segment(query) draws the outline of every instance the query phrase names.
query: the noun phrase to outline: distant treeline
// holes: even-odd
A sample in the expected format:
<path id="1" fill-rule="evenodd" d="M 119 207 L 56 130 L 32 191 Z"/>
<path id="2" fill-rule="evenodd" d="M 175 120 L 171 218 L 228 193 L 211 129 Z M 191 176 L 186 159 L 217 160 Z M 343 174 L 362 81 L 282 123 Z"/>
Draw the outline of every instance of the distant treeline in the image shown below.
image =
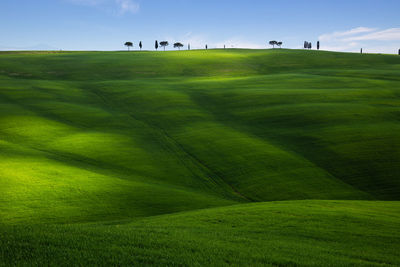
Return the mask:
<path id="1" fill-rule="evenodd" d="M 156 39 L 154 47 L 157 51 L 159 47 L 163 47 L 164 51 L 167 46 L 169 46 L 169 42 L 167 41 L 162 41 L 158 42 Z M 274 49 L 276 47 L 274 46 L 279 46 L 280 49 L 284 43 L 281 41 L 271 40 L 273 41 L 269 41 L 269 45 L 273 46 Z M 312 49 L 313 45 L 312 46 L 312 42 L 306 41 L 304 41 L 303 49 Z M 177 42 L 173 44 L 173 48 L 178 48 L 179 50 L 185 46 L 181 42 Z M 124 44 L 128 49 L 130 52 L 130 48 L 134 46 L 132 42 L 125 42 L 125 44 Z M 317 41 L 316 45 L 316 49 L 320 51 L 320 41 Z M 143 47 L 142 41 L 140 41 L 138 45 L 140 49 L 141 51 Z M 187 46 L 187 50 L 191 50 L 191 47 L 190 42 Z M 206 44 L 204 49 L 208 50 L 208 45 Z M 363 48 L 361 48 L 360 53 L 362 54 L 363 52 Z M 226 45 L 224 45 L 222 49 L 226 49 Z M 400 48 L 398 51 L 398 55 L 400 55 Z"/>

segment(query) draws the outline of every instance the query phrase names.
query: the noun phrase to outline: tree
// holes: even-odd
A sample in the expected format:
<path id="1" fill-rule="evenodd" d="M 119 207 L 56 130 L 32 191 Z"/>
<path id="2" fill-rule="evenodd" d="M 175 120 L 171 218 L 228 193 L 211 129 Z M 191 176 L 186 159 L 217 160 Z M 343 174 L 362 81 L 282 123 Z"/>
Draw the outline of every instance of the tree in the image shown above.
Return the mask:
<path id="1" fill-rule="evenodd" d="M 155 42 L 155 49 L 158 50 L 159 46 L 157 39 Z"/>
<path id="2" fill-rule="evenodd" d="M 278 44 L 278 42 L 274 40 L 272 41 L 270 41 L 269 44 L 273 46 L 274 49 L 274 46 Z"/>
<path id="3" fill-rule="evenodd" d="M 317 44 L 317 50 L 321 49 L 320 48 L 320 41 L 318 41 Z"/>
<path id="4" fill-rule="evenodd" d="M 398 55 L 400 55 L 400 50 L 399 48 Z"/>
<path id="5" fill-rule="evenodd" d="M 162 48 L 163 46 L 164 50 L 165 51 L 166 46 L 170 45 L 169 44 L 168 41 L 163 41 L 159 43 Z"/>
<path id="6" fill-rule="evenodd" d="M 189 43 L 188 46 L 188 50 L 192 49 L 191 48 Z"/>
<path id="7" fill-rule="evenodd" d="M 142 41 L 140 41 L 139 44 L 140 50 L 142 50 Z"/>
<path id="8" fill-rule="evenodd" d="M 130 49 L 130 47 L 133 47 L 133 43 L 131 42 L 126 42 L 124 45 L 128 47 L 128 52 Z"/>
<path id="9" fill-rule="evenodd" d="M 310 41 L 308 44 L 308 49 L 312 49 L 312 43 Z"/>
<path id="10" fill-rule="evenodd" d="M 178 42 L 176 43 L 174 43 L 174 48 L 178 48 L 180 51 L 180 47 L 181 49 L 184 45 L 182 43 Z"/>
<path id="11" fill-rule="evenodd" d="M 308 43 L 307 41 L 304 41 L 304 49 L 308 49 L 309 44 Z"/>
<path id="12" fill-rule="evenodd" d="M 281 49 L 281 47 L 283 43 L 284 42 L 280 41 L 275 44 L 278 45 Z"/>
<path id="13" fill-rule="evenodd" d="M 207 51 L 208 49 L 208 45 L 206 43 L 205 48 Z"/>

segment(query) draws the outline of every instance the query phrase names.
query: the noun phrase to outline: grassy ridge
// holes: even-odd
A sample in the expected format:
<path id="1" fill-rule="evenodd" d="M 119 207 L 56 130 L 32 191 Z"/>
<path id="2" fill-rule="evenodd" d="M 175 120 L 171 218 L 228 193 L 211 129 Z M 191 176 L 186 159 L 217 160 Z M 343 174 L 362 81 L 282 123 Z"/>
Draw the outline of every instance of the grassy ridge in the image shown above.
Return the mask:
<path id="1" fill-rule="evenodd" d="M 233 265 L 262 266 L 290 265 L 303 266 L 396 266 L 400 264 L 398 253 L 400 246 L 400 222 L 399 218 L 400 206 L 398 202 L 356 201 L 290 201 L 250 204 L 145 218 L 134 223 L 121 222 L 78 225 L 33 226 L 25 227 L 19 226 L 0 228 L 0 262 L 6 265 L 102 265 L 118 265 L 128 266 L 137 265 L 190 266 L 198 265 L 224 266 Z"/>
<path id="2" fill-rule="evenodd" d="M 94 212 L 107 217 L 111 209 L 114 216 L 129 217 L 135 214 L 158 214 L 173 211 L 227 204 L 237 201 L 304 199 L 399 199 L 400 183 L 396 176 L 400 172 L 399 99 L 399 58 L 391 56 L 343 54 L 325 52 L 228 50 L 224 51 L 188 51 L 165 53 L 90 53 L 84 52 L 39 54 L 0 54 L 0 97 L 1 175 L 1 218 L 24 220 L 24 214 L 38 214 L 52 203 L 60 201 L 60 206 L 68 206 L 81 195 L 89 196 L 88 204 L 80 204 L 75 213 L 82 214 L 83 221 Z M 147 187 L 152 198 L 142 203 L 142 197 L 134 194 Z M 184 195 L 178 203 L 168 197 L 171 189 Z M 158 206 L 151 212 L 132 212 L 132 205 L 140 210 L 142 206 Z M 121 204 L 111 196 L 124 192 L 128 195 Z M 193 191 L 204 195 L 204 202 L 190 199 Z M 35 197 L 48 189 L 50 184 L 54 192 L 45 198 Z M 97 179 L 107 184 L 108 191 L 102 192 L 104 186 L 95 186 Z M 124 207 L 99 208 L 116 202 Z M 37 200 L 35 205 L 26 205 L 32 198 Z M 90 195 L 85 184 L 93 184 Z M 210 195 L 220 200 L 208 201 Z M 66 218 L 75 215 L 67 213 Z"/>

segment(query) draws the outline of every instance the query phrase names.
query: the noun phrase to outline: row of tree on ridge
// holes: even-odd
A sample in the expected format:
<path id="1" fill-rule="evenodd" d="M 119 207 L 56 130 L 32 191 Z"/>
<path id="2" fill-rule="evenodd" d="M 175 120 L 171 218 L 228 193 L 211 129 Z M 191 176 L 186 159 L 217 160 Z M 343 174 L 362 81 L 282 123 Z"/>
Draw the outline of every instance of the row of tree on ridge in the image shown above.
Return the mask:
<path id="1" fill-rule="evenodd" d="M 165 48 L 170 45 L 168 41 L 164 41 L 158 42 L 156 39 L 155 44 L 155 48 L 157 51 L 159 47 L 163 47 L 165 52 Z M 178 42 L 177 42 L 173 44 L 174 48 L 178 48 L 180 51 L 180 49 L 185 46 L 182 43 Z M 133 43 L 131 42 L 126 42 L 124 45 L 128 47 L 128 52 L 132 46 L 133 48 Z M 141 42 L 140 40 L 139 45 L 140 50 L 142 50 L 143 46 L 142 41 Z M 190 50 L 190 43 L 188 46 L 188 50 Z M 206 46 L 207 48 L 207 45 Z"/>
<path id="2" fill-rule="evenodd" d="M 157 51 L 159 47 L 163 47 L 165 52 L 165 48 L 170 45 L 168 41 L 164 41 L 158 42 L 156 39 L 155 44 L 155 48 Z M 173 44 L 174 49 L 175 48 L 178 48 L 180 51 L 180 49 L 185 46 L 182 43 L 178 42 L 177 42 Z M 130 50 L 130 48 L 133 47 L 133 43 L 131 42 L 125 42 L 125 44 L 124 44 L 128 49 L 129 52 Z M 142 41 L 141 42 L 140 40 L 139 45 L 140 50 L 142 50 L 143 46 Z M 191 50 L 191 47 L 189 43 L 188 46 L 188 50 Z M 206 49 L 208 49 L 208 45 L 206 43 L 205 48 Z M 224 50 L 226 48 L 225 44 L 224 46 Z"/>
<path id="3" fill-rule="evenodd" d="M 155 48 L 157 51 L 159 47 L 163 47 L 165 51 L 166 46 L 170 46 L 168 41 L 164 41 L 158 42 L 156 39 L 155 44 Z M 269 45 L 273 46 L 274 49 L 276 45 L 278 47 L 279 45 L 280 49 L 283 44 L 283 42 L 282 41 L 278 41 L 272 40 L 273 41 L 269 41 Z M 306 49 L 312 49 L 312 43 L 305 40 L 303 48 Z M 177 42 L 173 44 L 173 48 L 178 48 L 179 50 L 184 46 L 181 42 Z M 132 46 L 133 48 L 133 43 L 131 42 L 126 42 L 124 45 L 128 47 L 128 52 Z M 140 40 L 139 45 L 140 51 L 143 48 L 142 41 L 141 42 Z M 320 41 L 317 41 L 317 50 L 320 50 Z M 208 49 L 208 45 L 206 43 L 205 47 L 206 51 Z M 192 49 L 191 48 L 190 44 L 188 44 L 188 50 Z M 363 49 L 361 47 L 361 54 L 363 53 Z M 398 54 L 400 55 L 400 50 L 399 48 Z M 224 44 L 224 49 L 226 48 Z"/>
<path id="4" fill-rule="evenodd" d="M 157 51 L 159 47 L 163 47 L 165 52 L 165 48 L 170 45 L 168 41 L 164 41 L 158 42 L 156 39 L 155 44 L 155 48 Z M 282 47 L 283 43 L 282 41 L 278 41 L 272 40 L 273 41 L 269 41 L 269 45 L 273 46 L 274 49 L 276 45 L 277 46 Z M 174 49 L 175 48 L 178 48 L 180 51 L 180 49 L 185 46 L 182 43 L 178 42 L 177 42 L 173 44 Z M 307 41 L 305 41 L 304 44 L 304 49 L 312 49 L 312 43 Z M 133 43 L 131 42 L 127 42 L 123 45 L 127 46 L 128 50 L 129 52 L 130 50 L 130 48 L 133 47 Z M 140 51 L 143 48 L 142 41 L 141 42 L 140 40 L 139 45 Z M 319 51 L 320 47 L 320 43 L 318 40 L 317 44 L 317 48 Z M 192 49 L 191 48 L 189 43 L 188 46 L 188 50 Z M 206 49 L 208 49 L 208 45 L 206 43 L 205 48 Z M 224 46 L 224 50 L 226 48 L 225 44 Z"/>

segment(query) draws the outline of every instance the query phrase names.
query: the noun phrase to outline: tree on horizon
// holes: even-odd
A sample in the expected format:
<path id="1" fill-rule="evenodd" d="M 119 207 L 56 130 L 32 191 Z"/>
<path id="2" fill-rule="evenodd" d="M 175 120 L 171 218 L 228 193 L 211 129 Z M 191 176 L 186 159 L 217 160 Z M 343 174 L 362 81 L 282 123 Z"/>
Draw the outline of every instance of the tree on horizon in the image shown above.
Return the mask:
<path id="1" fill-rule="evenodd" d="M 157 39 L 155 42 L 155 49 L 158 50 L 159 46 Z"/>
<path id="2" fill-rule="evenodd" d="M 318 41 L 317 44 L 317 50 L 321 49 L 320 48 L 320 41 Z"/>
<path id="3" fill-rule="evenodd" d="M 163 41 L 159 43 L 162 48 L 163 46 L 164 50 L 165 51 L 166 46 L 170 45 L 169 44 L 168 41 Z"/>
<path id="4" fill-rule="evenodd" d="M 179 50 L 185 45 L 181 44 L 183 43 L 178 42 L 174 43 L 174 48 L 178 48 Z"/>
<path id="5" fill-rule="evenodd" d="M 130 51 L 130 47 L 133 47 L 133 43 L 131 42 L 126 42 L 124 45 L 128 47 L 128 51 Z"/>
<path id="6" fill-rule="evenodd" d="M 284 42 L 280 41 L 275 44 L 278 45 L 281 49 L 281 47 L 283 43 Z"/>
<path id="7" fill-rule="evenodd" d="M 142 50 L 142 41 L 140 41 L 139 44 L 140 50 Z"/>
<path id="8" fill-rule="evenodd" d="M 278 42 L 274 40 L 273 40 L 269 42 L 269 45 L 272 45 L 274 49 L 276 47 L 274 46 L 278 44 Z"/>

